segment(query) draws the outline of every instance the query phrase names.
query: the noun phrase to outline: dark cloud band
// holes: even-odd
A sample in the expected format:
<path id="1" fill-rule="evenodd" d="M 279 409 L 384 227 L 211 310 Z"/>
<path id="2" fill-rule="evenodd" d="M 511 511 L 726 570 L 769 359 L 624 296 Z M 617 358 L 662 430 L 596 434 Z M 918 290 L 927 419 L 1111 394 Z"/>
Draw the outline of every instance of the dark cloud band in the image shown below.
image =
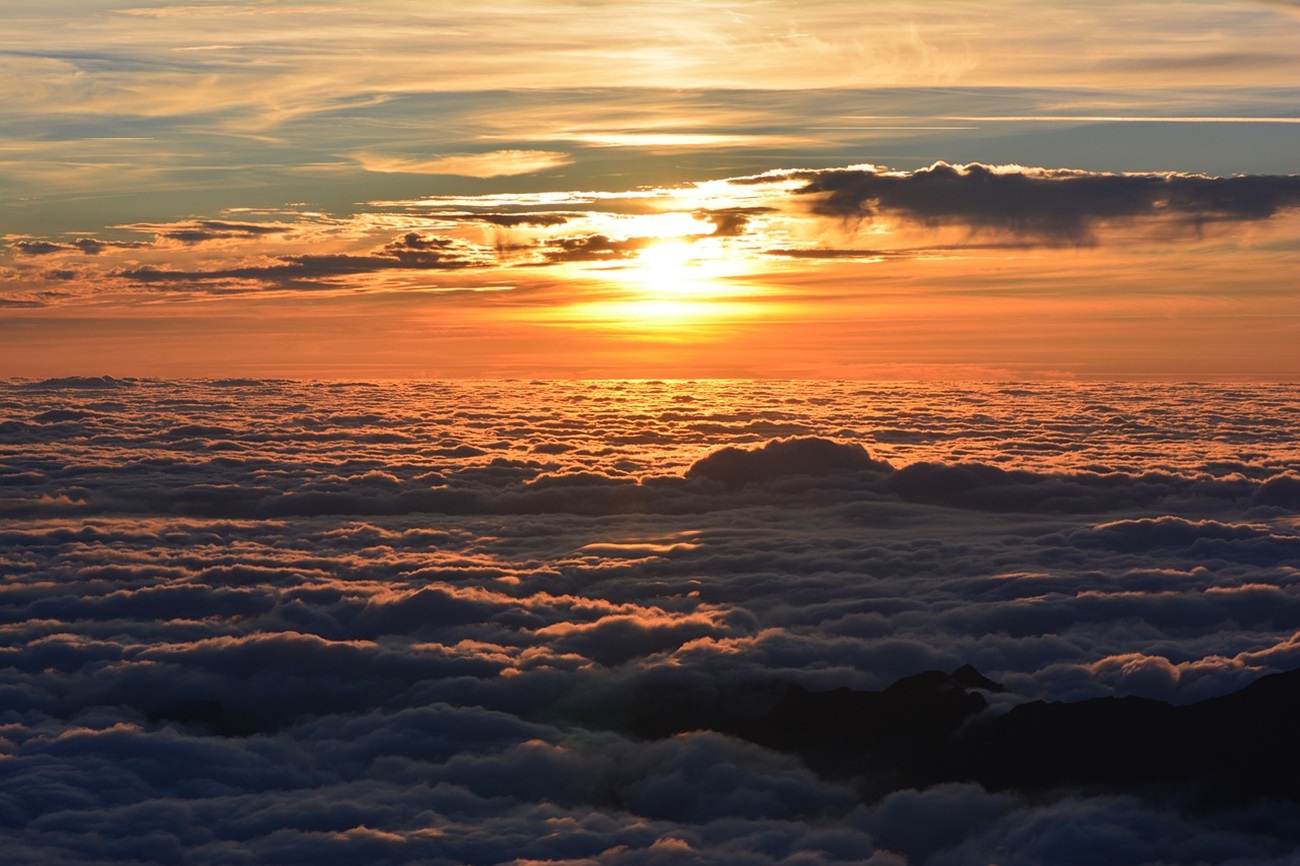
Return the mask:
<path id="1" fill-rule="evenodd" d="M 1077 171 L 991 168 L 977 164 L 954 166 L 941 163 L 911 173 L 846 169 L 790 173 L 790 177 L 806 182 L 795 194 L 813 199 L 812 211 L 825 216 L 864 219 L 898 216 L 929 225 L 952 223 L 978 230 L 1002 231 L 1070 240 L 1086 239 L 1094 225 L 1102 221 L 1150 217 L 1171 218 L 1194 226 L 1212 221 L 1246 221 L 1267 219 L 1282 209 L 1300 206 L 1300 176 L 1245 176 L 1221 178 L 1181 174 L 1102 174 Z"/>

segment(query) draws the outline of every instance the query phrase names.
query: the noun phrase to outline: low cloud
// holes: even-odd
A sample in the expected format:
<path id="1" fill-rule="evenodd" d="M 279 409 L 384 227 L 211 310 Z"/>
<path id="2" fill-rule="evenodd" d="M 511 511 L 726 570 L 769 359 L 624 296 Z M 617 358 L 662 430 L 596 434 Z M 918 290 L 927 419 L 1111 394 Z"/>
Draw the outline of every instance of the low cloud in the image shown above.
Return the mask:
<path id="1" fill-rule="evenodd" d="M 740 487 L 752 482 L 768 481 L 789 476 L 811 476 L 860 472 L 883 473 L 892 472 L 892 467 L 887 463 L 873 459 L 860 444 L 840 443 L 816 437 L 807 437 L 772 441 L 757 449 L 723 448 L 694 463 L 686 473 L 687 478 L 695 477 L 716 480 L 729 487 Z"/>
<path id="2" fill-rule="evenodd" d="M 465 216 L 464 219 L 483 222 L 505 228 L 513 228 L 523 226 L 551 227 L 562 225 L 583 215 L 575 213 L 522 213 L 518 214 L 486 213 Z"/>
<path id="3" fill-rule="evenodd" d="M 831 260 L 840 259 L 851 260 L 858 259 L 877 260 L 889 257 L 895 257 L 901 254 L 896 251 L 890 251 L 867 249 L 798 248 L 773 248 L 764 251 L 766 255 L 797 259 L 824 259 Z"/>
<path id="4" fill-rule="evenodd" d="M 775 212 L 773 208 L 765 207 L 734 207 L 728 208 L 700 210 L 695 213 L 696 218 L 709 222 L 714 225 L 713 237 L 735 237 L 745 234 L 748 226 L 754 217 Z"/>
<path id="5" fill-rule="evenodd" d="M 635 257 L 641 250 L 654 243 L 658 242 L 659 238 L 635 237 L 619 239 L 609 237 L 603 234 L 559 238 L 547 242 L 544 252 L 545 260 L 550 263 L 577 262 L 605 262 L 616 261 Z"/>
<path id="6" fill-rule="evenodd" d="M 98 255 L 106 249 L 140 249 L 152 246 L 148 241 L 114 241 L 95 238 L 79 238 L 73 241 L 65 243 L 45 240 L 19 240 L 10 242 L 11 248 L 20 255 L 33 256 L 80 252 L 86 255 Z"/>
<path id="7" fill-rule="evenodd" d="M 673 862 L 947 864 L 986 862 L 1190 862 L 1259 866 L 1286 861 L 1300 843 L 1290 718 L 1300 657 L 1300 549 L 1292 498 L 1300 472 L 1289 415 L 1295 398 L 1285 386 L 949 385 L 818 382 L 285 382 L 247 378 L 184 382 L 87 376 L 0 383 L 0 491 L 0 754 L 0 838 L 7 856 L 30 864 L 120 861 L 502 863 L 520 860 L 627 864 Z M 377 257 L 439 255 L 451 244 L 423 229 L 391 236 Z"/>
<path id="8" fill-rule="evenodd" d="M 173 224 L 165 227 L 139 225 L 129 227 L 139 230 L 153 229 L 159 237 L 187 244 L 194 244 L 217 240 L 254 238 L 282 234 L 292 231 L 292 227 L 287 225 L 233 222 L 218 220 L 198 220 L 187 223 Z"/>
<path id="9" fill-rule="evenodd" d="M 277 263 L 205 270 L 184 271 L 148 266 L 121 269 L 113 275 L 136 284 L 243 283 L 249 282 L 289 286 L 303 286 L 335 278 L 396 270 L 452 270 L 475 266 L 482 263 L 464 256 L 454 241 L 409 232 L 369 254 L 291 255 L 277 257 Z"/>
<path id="10" fill-rule="evenodd" d="M 43 241 L 38 241 L 23 240 L 10 242 L 11 248 L 21 255 L 34 256 L 41 256 L 74 249 L 69 245 Z"/>

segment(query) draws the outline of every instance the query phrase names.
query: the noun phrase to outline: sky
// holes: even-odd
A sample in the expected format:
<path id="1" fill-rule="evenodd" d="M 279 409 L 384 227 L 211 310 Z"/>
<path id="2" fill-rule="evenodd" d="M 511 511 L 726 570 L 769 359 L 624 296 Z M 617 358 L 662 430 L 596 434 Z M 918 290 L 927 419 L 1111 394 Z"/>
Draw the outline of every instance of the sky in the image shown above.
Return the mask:
<path id="1" fill-rule="evenodd" d="M 1136 2 L 710 2 L 246 2 L 131 3 L 99 0 L 0 1 L 0 376 L 579 377 L 1292 380 L 1300 374 L 1300 164 L 1300 3 L 1239 0 Z"/>

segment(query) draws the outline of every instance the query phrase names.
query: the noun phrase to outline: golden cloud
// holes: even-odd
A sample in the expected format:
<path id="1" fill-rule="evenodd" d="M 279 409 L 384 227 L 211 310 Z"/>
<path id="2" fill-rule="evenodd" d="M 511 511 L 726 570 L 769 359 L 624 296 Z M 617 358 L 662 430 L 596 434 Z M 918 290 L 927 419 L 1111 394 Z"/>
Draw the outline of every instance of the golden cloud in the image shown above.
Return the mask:
<path id="1" fill-rule="evenodd" d="M 456 154 L 425 159 L 367 153 L 357 153 L 352 155 L 366 171 L 381 173 L 405 173 L 462 176 L 480 178 L 490 178 L 530 174 L 570 165 L 574 162 L 570 154 L 558 151 L 508 149 L 482 153 Z"/>

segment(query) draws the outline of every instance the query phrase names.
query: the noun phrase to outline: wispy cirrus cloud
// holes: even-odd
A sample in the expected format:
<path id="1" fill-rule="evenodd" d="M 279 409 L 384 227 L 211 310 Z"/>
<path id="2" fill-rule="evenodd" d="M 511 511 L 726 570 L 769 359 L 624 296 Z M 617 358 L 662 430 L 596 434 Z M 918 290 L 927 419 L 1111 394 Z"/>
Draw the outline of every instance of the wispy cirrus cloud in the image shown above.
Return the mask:
<path id="1" fill-rule="evenodd" d="M 556 151 L 506 149 L 481 153 L 468 153 L 434 157 L 426 159 L 365 153 L 357 153 L 352 156 L 366 171 L 381 173 L 400 173 L 461 176 L 479 178 L 509 177 L 543 172 L 573 164 L 573 157 L 568 153 Z"/>
<path id="2" fill-rule="evenodd" d="M 1286 69 L 1288 36 L 1266 25 L 1291 4 L 1205 2 L 1178 8 L 1155 2 L 1100 3 L 1072 9 L 1068 17 L 1046 5 L 1015 0 L 932 15 L 926 6 L 894 2 L 869 22 L 848 2 L 747 4 L 736 10 L 684 2 L 590 7 L 576 2 L 547 7 L 552 14 L 540 16 L 533 0 L 511 0 L 488 9 L 380 3 L 358 10 L 297 4 L 174 6 L 128 10 L 89 9 L 64 0 L 12 18 L 7 52 L 12 58 L 56 64 L 50 71 L 93 71 L 106 86 L 98 109 L 88 98 L 78 108 L 94 111 L 131 106 L 145 113 L 184 110 L 184 93 L 146 109 L 144 93 L 131 93 L 130 83 L 151 80 L 204 84 L 203 94 L 218 106 L 258 106 L 270 114 L 348 103 L 381 94 L 518 87 L 585 87 L 598 80 L 609 86 L 726 87 L 832 87 L 913 84 L 1006 84 L 1010 78 L 1083 84 L 1107 78 L 1106 63 L 1146 58 L 1177 64 L 1224 85 L 1235 75 L 1258 74 L 1261 59 Z M 1154 21 L 1154 32 L 1178 35 L 1214 29 L 1225 37 L 1209 45 L 1195 39 L 1151 39 L 1151 29 L 1131 26 L 1131 21 Z M 1012 50 L 1031 33 L 1040 45 L 1058 47 L 1029 55 Z M 290 50 L 298 61 L 291 66 L 271 63 L 269 58 Z M 79 13 L 84 23 L 76 28 L 50 27 Z M 57 47 L 43 43 L 43 31 L 61 33 Z M 1117 7 L 1133 10 L 1128 19 L 1112 14 Z M 527 16 L 528 29 L 506 26 Z M 372 49 L 364 56 L 354 50 L 359 42 Z M 1152 77 L 1146 82 L 1168 87 L 1173 83 Z M 243 86 L 258 75 L 261 88 Z M 1238 71 L 1222 58 L 1237 58 Z M 63 98 L 90 95 L 90 88 Z"/>
<path id="3" fill-rule="evenodd" d="M 109 4 L 53 0 L 6 15 L 0 52 L 0 181 L 18 205 L 0 212 L 3 233 L 40 234 L 61 220 L 60 231 L 90 236 L 104 225 L 179 218 L 243 205 L 254 189 L 264 204 L 301 200 L 338 212 L 358 201 L 409 196 L 412 176 L 434 185 L 417 192 L 456 194 L 501 191 L 510 178 L 564 171 L 591 189 L 653 185 L 791 166 L 844 164 L 867 158 L 913 168 L 935 162 L 1064 162 L 1097 169 L 1165 168 L 1217 172 L 1276 171 L 1291 164 L 1296 25 L 1292 5 L 1215 0 L 1177 5 L 1140 0 L 1056 7 L 1022 0 L 943 8 L 898 0 L 868 19 L 848 0 L 814 4 L 783 0 L 726 7 L 691 2 L 604 4 L 510 0 L 487 9 L 381 1 L 360 10 L 330 3 L 170 4 L 123 9 Z M 82 223 L 84 195 L 103 195 L 101 225 Z M 1144 129 L 1164 114 L 1194 125 L 1188 134 Z M 1249 134 L 1237 137 L 1227 124 L 1250 125 Z M 1135 152 L 1133 138 L 1152 144 Z"/>

